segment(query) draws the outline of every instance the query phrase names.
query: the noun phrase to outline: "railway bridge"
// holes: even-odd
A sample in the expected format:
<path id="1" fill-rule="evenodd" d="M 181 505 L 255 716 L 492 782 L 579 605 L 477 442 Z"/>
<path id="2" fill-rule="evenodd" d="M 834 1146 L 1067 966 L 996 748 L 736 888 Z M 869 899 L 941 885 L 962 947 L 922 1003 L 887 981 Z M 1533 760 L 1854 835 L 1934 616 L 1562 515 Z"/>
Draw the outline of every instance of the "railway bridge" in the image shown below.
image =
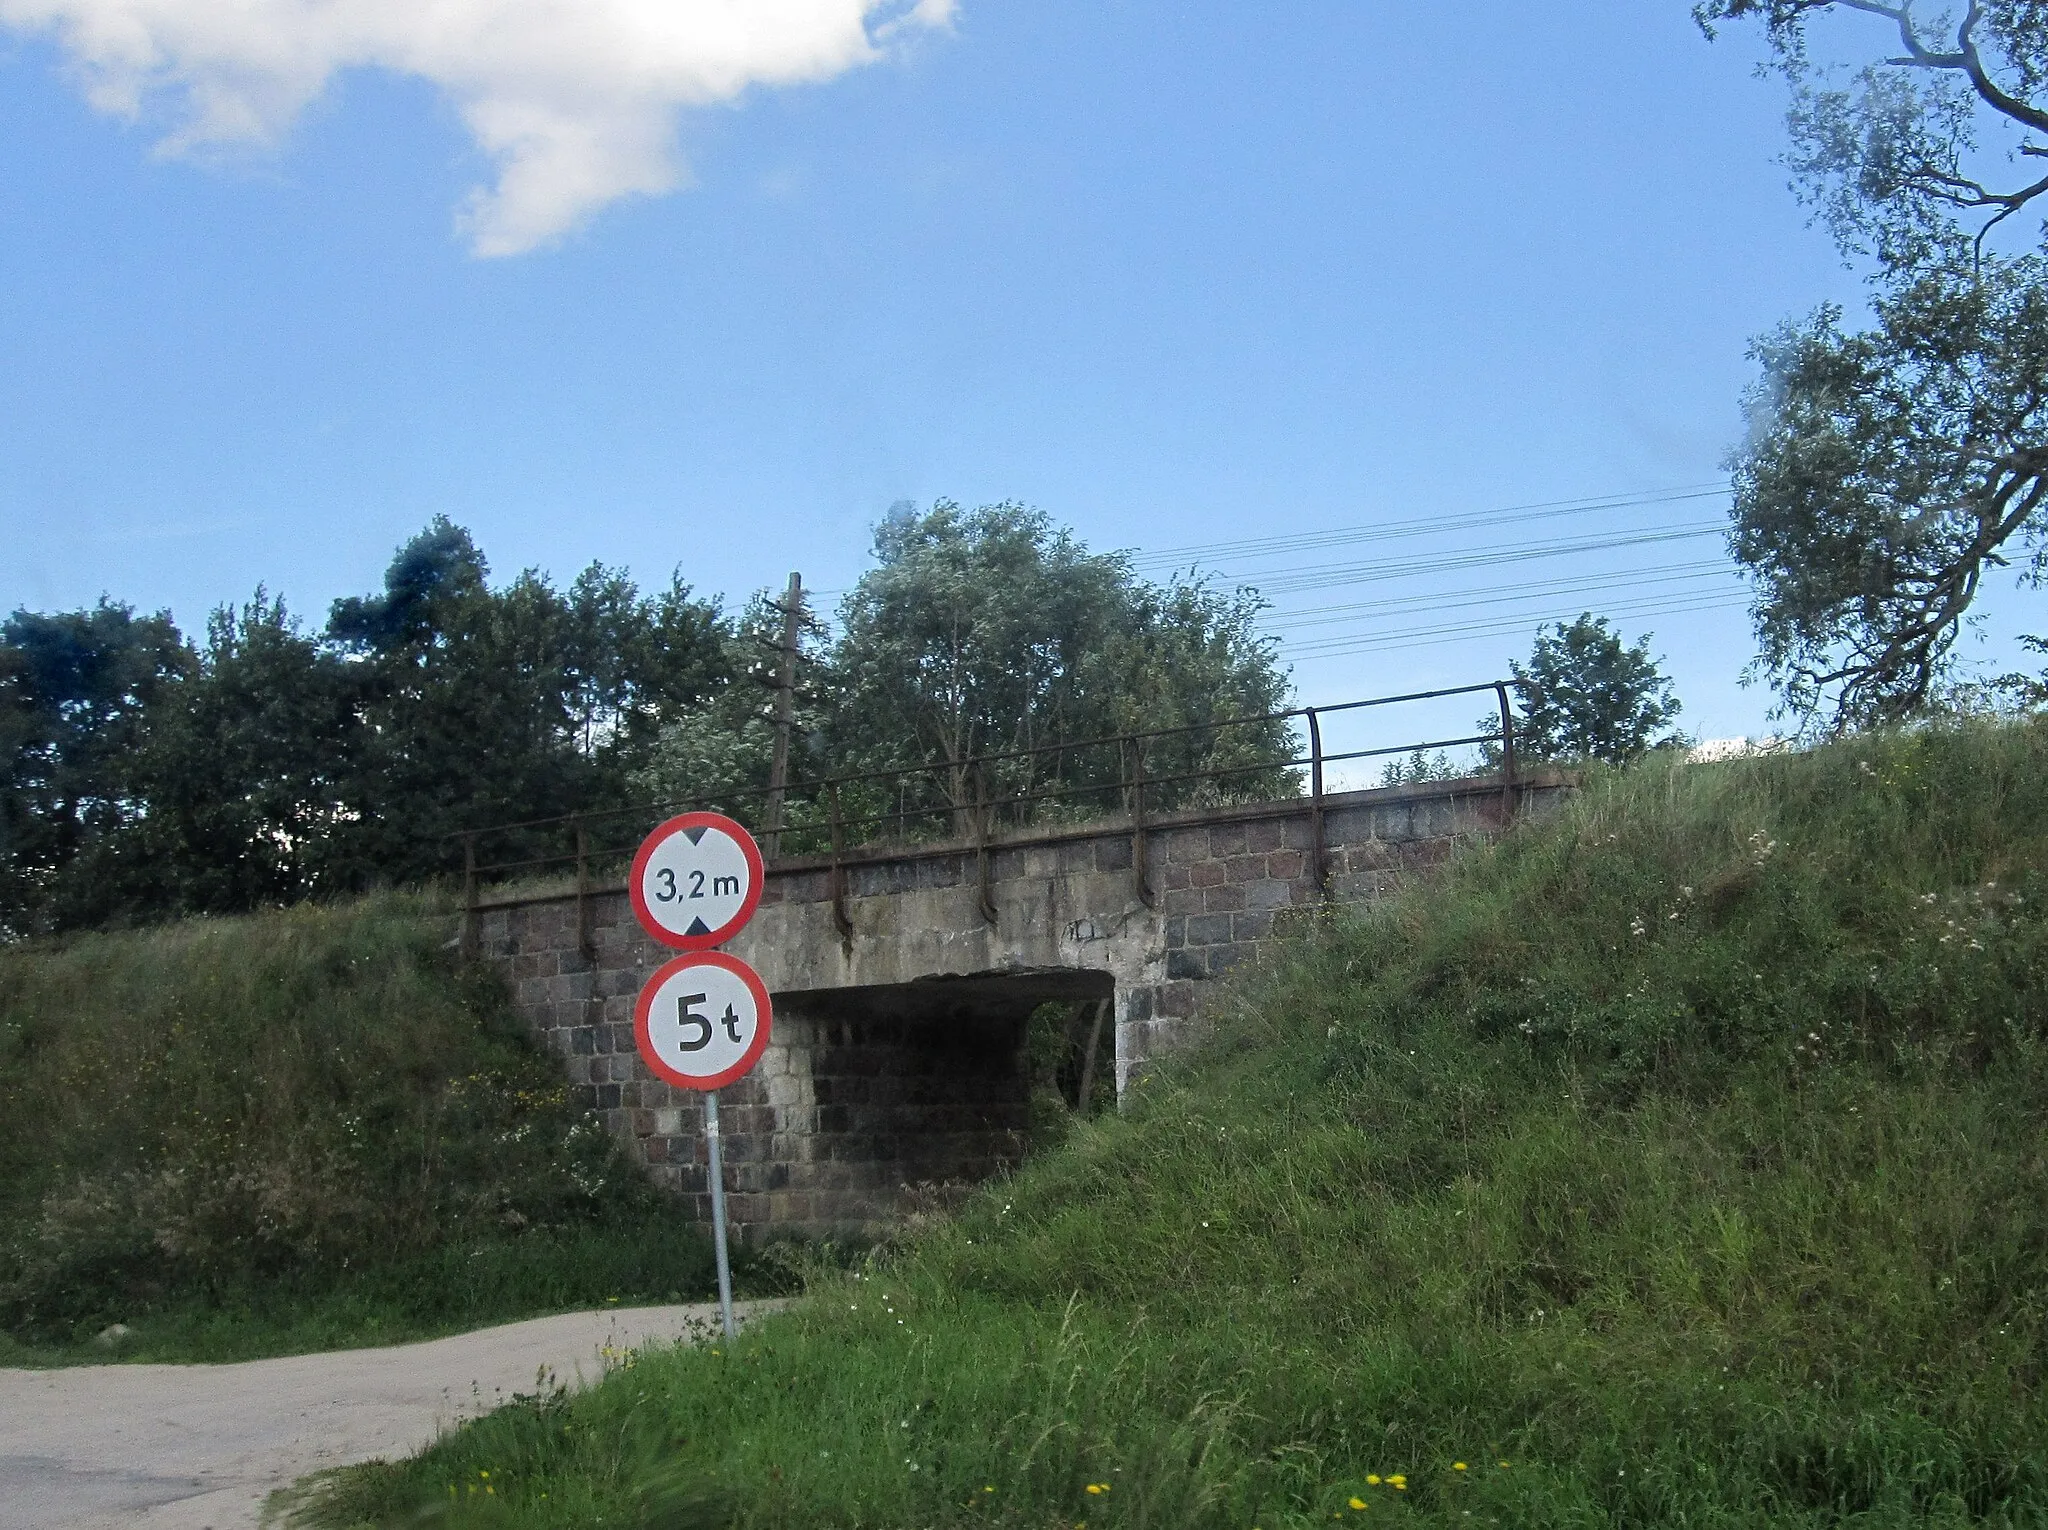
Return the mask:
<path id="1" fill-rule="evenodd" d="M 720 1094 L 730 1219 L 739 1235 L 872 1236 L 924 1193 L 989 1177 L 1023 1154 L 1030 1113 L 1025 1024 L 1039 1004 L 1061 1001 L 1091 1006 L 1088 1070 L 1101 1066 L 1121 1094 L 1146 1061 L 1188 1036 L 1216 982 L 1290 922 L 1330 903 L 1372 903 L 1450 855 L 1457 842 L 1494 835 L 1516 814 L 1546 810 L 1572 787 L 1563 772 L 1515 771 L 1341 792 L 1326 792 L 1317 718 L 1296 795 L 1146 809 L 1164 785 L 1130 749 L 1140 789 L 1119 778 L 1120 812 L 1003 825 L 985 794 L 972 813 L 944 807 L 940 835 L 851 845 L 842 813 L 833 812 L 829 846 L 805 846 L 790 828 L 761 834 L 769 857 L 760 911 L 726 947 L 761 972 L 776 1006 L 771 1043 L 756 1071 Z M 550 887 L 484 886 L 473 852 L 465 936 L 476 955 L 505 971 L 520 1016 L 562 1065 L 579 1100 L 599 1111 L 657 1182 L 709 1214 L 700 1097 L 653 1078 L 636 1055 L 631 1012 L 640 986 L 669 954 L 637 926 L 622 882 L 597 878 L 589 826 L 576 823 L 576 881 Z"/>

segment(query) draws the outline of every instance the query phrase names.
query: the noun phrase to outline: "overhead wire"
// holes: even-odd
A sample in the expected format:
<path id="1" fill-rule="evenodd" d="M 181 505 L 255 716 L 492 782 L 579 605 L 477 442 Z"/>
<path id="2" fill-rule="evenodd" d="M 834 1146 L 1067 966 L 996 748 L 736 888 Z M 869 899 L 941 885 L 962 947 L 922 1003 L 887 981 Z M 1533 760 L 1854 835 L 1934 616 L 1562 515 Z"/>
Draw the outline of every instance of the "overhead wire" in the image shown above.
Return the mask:
<path id="1" fill-rule="evenodd" d="M 1499 525 L 1718 497 L 1730 492 L 1725 482 L 1643 493 L 1606 495 L 1574 500 L 1549 501 L 1489 510 L 1267 537 L 1221 541 L 1171 548 L 1133 551 L 1128 556 L 1133 568 L 1154 568 L 1221 557 L 1257 558 L 1338 545 L 1418 537 Z"/>
<path id="2" fill-rule="evenodd" d="M 1261 623 L 1268 631 L 1338 624 L 1377 612 L 1422 606 L 1438 609 L 1593 592 L 1618 587 L 1633 588 L 1727 577 L 1733 572 L 1723 560 L 1699 560 L 1526 585 L 1501 585 L 1449 592 L 1456 600 L 1439 593 L 1382 598 L 1374 600 L 1269 612 Z"/>
<path id="3" fill-rule="evenodd" d="M 1383 651 L 1527 631 L 1532 626 L 1568 621 L 1580 613 L 1566 610 L 1405 629 L 1361 635 L 1344 634 L 1301 642 L 1282 642 L 1283 651 L 1293 659 L 1316 659 L 1370 651 Z M 1602 613 L 1610 617 L 1643 617 L 1740 608 L 1748 603 L 1746 597 L 1702 596 L 1611 605 Z"/>

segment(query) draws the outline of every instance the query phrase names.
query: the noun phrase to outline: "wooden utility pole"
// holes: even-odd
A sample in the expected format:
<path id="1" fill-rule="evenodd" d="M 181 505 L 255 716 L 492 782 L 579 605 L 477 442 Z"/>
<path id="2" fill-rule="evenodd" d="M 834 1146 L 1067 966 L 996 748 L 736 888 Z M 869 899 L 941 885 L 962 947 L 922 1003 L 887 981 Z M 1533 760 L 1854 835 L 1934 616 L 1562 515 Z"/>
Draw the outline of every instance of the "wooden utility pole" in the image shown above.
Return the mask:
<path id="1" fill-rule="evenodd" d="M 774 743 L 767 804 L 765 850 L 770 859 L 779 855 L 794 709 L 795 674 L 802 596 L 801 573 L 791 572 L 781 608 L 783 618 L 779 652 Z"/>

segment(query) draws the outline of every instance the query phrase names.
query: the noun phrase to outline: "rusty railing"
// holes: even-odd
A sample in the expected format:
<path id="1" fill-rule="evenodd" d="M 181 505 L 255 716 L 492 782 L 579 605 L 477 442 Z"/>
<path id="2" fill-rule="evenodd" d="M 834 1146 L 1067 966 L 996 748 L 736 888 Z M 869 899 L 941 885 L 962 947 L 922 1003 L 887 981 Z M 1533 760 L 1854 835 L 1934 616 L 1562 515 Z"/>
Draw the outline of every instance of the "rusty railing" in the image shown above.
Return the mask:
<path id="1" fill-rule="evenodd" d="M 1311 867 L 1319 887 L 1329 883 L 1323 823 L 1328 767 L 1346 762 L 1479 745 L 1496 747 L 1503 819 L 1513 817 L 1517 782 L 1511 679 L 1016 749 L 790 782 L 782 789 L 745 787 L 693 798 L 493 825 L 448 835 L 460 848 L 465 909 L 464 948 L 473 954 L 484 886 L 574 869 L 578 942 L 588 957 L 592 940 L 589 905 L 599 870 L 624 865 L 649 827 L 674 813 L 707 807 L 728 813 L 759 833 L 774 833 L 779 859 L 823 858 L 828 872 L 835 923 L 844 939 L 852 930 L 846 907 L 847 867 L 944 841 L 974 851 L 981 911 L 993 923 L 988 862 L 1001 830 L 1082 828 L 1122 817 L 1132 840 L 1132 872 L 1137 896 L 1149 906 L 1156 901 L 1147 854 L 1149 826 L 1156 814 L 1186 807 L 1307 799 L 1311 828 Z M 1474 734 L 1334 752 L 1325 749 L 1324 722 L 1340 713 L 1491 692 L 1498 705 L 1499 726 Z M 1231 762 L 1229 740 L 1247 738 L 1247 758 Z M 1293 724 L 1301 722 L 1307 749 L 1297 753 Z M 493 848 L 506 858 L 481 860 Z"/>

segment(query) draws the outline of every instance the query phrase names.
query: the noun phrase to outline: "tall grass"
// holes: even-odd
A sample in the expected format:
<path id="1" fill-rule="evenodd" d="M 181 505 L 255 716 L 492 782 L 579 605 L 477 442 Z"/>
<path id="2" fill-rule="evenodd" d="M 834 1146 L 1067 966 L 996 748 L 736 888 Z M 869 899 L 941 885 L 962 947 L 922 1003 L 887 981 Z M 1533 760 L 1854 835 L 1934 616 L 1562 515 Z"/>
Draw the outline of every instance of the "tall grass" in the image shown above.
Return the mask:
<path id="1" fill-rule="evenodd" d="M 1662 763 L 1596 779 L 1566 813 L 1471 854 L 1389 911 L 1307 931 L 1246 980 L 1214 1046 L 1180 1072 L 1153 1079 L 1123 1118 L 1092 1123 L 915 1243 L 851 1276 L 820 1271 L 798 1311 L 758 1325 L 733 1349 L 650 1352 L 588 1393 L 534 1398 L 466 1428 L 410 1462 L 341 1473 L 301 1508 L 308 1523 L 545 1526 L 1305 1526 L 1338 1520 L 1521 1525 L 2048 1524 L 2048 1023 L 2048 729 L 1972 726 L 1869 739 L 1808 755 L 1699 767 Z"/>
<path id="2" fill-rule="evenodd" d="M 139 1331 L 130 1351 L 217 1353 L 378 1337 L 613 1297 L 701 1293 L 709 1271 L 699 1237 L 663 1208 L 596 1123 L 570 1108 L 557 1068 L 527 1045 L 489 975 L 461 969 L 445 948 L 453 924 L 430 902 L 392 898 L 0 949 L 0 1326 L 18 1342 L 63 1347 L 118 1321 Z"/>

